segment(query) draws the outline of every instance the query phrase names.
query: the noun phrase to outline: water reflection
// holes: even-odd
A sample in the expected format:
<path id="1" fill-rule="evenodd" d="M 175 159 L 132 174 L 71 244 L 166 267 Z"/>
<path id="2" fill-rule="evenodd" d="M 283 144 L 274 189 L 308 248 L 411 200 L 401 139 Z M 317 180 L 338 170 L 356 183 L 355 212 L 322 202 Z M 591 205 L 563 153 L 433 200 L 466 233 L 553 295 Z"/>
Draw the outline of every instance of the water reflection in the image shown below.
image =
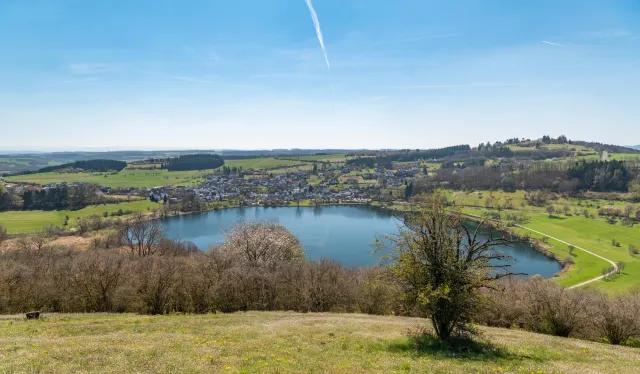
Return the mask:
<path id="1" fill-rule="evenodd" d="M 169 218 L 163 221 L 168 236 L 194 242 L 200 249 L 207 250 L 211 244 L 220 243 L 224 240 L 223 233 L 238 222 L 249 220 L 276 220 L 293 232 L 301 241 L 306 250 L 306 254 L 309 259 L 331 258 L 347 266 L 368 266 L 378 263 L 382 254 L 371 255 L 373 243 L 377 235 L 397 234 L 399 221 L 390 211 L 368 206 L 323 206 L 321 207 L 253 207 L 228 209 Z M 511 270 L 532 275 L 539 274 L 548 278 L 560 270 L 560 265 L 525 244 L 519 244 L 511 247 L 499 248 L 502 252 L 517 259 Z"/>

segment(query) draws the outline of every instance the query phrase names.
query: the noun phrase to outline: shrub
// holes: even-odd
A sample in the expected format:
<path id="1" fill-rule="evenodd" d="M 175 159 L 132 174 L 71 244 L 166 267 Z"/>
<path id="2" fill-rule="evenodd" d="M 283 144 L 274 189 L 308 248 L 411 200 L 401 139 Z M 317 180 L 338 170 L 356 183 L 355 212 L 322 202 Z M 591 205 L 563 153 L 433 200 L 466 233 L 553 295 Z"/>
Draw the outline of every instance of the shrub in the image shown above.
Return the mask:
<path id="1" fill-rule="evenodd" d="M 549 281 L 543 280 L 538 280 L 530 283 L 528 288 L 527 301 L 529 308 L 525 317 L 526 325 L 533 330 L 563 337 L 568 337 L 585 327 L 585 323 L 588 322 L 589 316 L 586 312 L 586 308 L 589 304 L 589 299 L 584 292 L 576 290 L 567 290 Z"/>
<path id="2" fill-rule="evenodd" d="M 570 256 L 565 256 L 562 261 L 562 264 L 567 265 L 573 265 L 575 261 L 573 257 L 574 256 L 568 255 Z"/>
<path id="3" fill-rule="evenodd" d="M 637 317 L 637 313 L 640 308 L 640 295 L 636 291 L 627 295 L 618 295 L 613 298 L 605 294 L 599 294 L 597 300 L 597 312 L 595 315 L 595 322 L 600 331 L 601 336 L 606 337 L 609 343 L 614 345 L 623 344 L 632 338 L 640 337 L 640 321 Z"/>

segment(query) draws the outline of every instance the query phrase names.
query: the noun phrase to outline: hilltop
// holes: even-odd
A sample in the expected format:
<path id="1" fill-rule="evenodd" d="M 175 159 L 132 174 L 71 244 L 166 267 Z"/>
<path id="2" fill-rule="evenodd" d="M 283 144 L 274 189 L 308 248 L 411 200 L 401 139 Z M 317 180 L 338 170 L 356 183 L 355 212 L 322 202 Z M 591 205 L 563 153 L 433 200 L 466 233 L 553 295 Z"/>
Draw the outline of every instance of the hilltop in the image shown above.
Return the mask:
<path id="1" fill-rule="evenodd" d="M 520 372 L 525 373 L 537 372 L 608 373 L 632 372 L 640 366 L 640 353 L 638 349 L 542 335 L 516 330 L 481 327 L 481 331 L 488 344 L 476 347 L 478 352 L 457 353 L 440 348 L 430 339 L 416 335 L 428 325 L 428 321 L 414 318 L 339 314 L 307 314 L 276 312 L 249 312 L 245 313 L 194 316 L 177 315 L 167 316 L 151 316 L 102 314 L 46 315 L 41 321 L 27 321 L 21 316 L 0 316 L 0 372 L 15 372 L 19 371 L 63 373 L 72 372 L 169 372 L 290 373 L 309 372 L 351 373 L 355 372 L 380 373 Z"/>

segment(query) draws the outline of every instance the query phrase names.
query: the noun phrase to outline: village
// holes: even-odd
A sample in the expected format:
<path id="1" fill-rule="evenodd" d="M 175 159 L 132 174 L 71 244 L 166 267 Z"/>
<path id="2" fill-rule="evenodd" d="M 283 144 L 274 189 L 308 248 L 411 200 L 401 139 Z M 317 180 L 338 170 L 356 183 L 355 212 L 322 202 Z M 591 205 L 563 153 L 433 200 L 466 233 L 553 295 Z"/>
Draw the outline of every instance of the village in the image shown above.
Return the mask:
<path id="1" fill-rule="evenodd" d="M 141 196 L 148 196 L 151 201 L 177 204 L 187 197 L 195 198 L 205 202 L 230 202 L 236 206 L 318 205 L 335 204 L 366 204 L 376 201 L 390 201 L 402 194 L 405 187 L 419 171 L 419 168 L 379 171 L 375 171 L 354 176 L 351 169 L 347 166 L 323 172 L 317 172 L 305 170 L 295 170 L 278 174 L 269 173 L 262 170 L 258 172 L 250 171 L 234 172 L 227 174 L 213 173 L 207 176 L 207 181 L 196 187 L 180 186 L 159 186 L 149 189 L 105 190 L 106 193 L 124 193 Z"/>

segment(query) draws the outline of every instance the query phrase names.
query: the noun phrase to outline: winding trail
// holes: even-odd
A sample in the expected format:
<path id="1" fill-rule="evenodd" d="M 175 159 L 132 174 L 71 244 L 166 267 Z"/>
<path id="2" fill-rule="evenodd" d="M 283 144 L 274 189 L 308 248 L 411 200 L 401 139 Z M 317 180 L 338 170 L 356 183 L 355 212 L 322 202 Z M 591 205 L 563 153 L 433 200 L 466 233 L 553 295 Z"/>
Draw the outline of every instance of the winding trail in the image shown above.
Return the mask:
<path id="1" fill-rule="evenodd" d="M 559 242 L 567 245 L 571 245 L 575 248 L 589 254 L 606 261 L 612 265 L 613 269 L 612 271 L 608 273 L 578 284 L 572 286 L 566 288 L 568 289 L 572 289 L 581 287 L 591 283 L 596 282 L 606 277 L 618 273 L 618 265 L 613 261 L 602 256 L 580 247 L 549 235 L 533 229 L 516 224 L 514 226 L 537 234 L 542 235 Z M 484 220 L 488 220 L 496 222 L 503 223 L 502 221 L 478 216 L 473 214 L 467 213 L 462 213 L 465 215 L 476 218 Z"/>

